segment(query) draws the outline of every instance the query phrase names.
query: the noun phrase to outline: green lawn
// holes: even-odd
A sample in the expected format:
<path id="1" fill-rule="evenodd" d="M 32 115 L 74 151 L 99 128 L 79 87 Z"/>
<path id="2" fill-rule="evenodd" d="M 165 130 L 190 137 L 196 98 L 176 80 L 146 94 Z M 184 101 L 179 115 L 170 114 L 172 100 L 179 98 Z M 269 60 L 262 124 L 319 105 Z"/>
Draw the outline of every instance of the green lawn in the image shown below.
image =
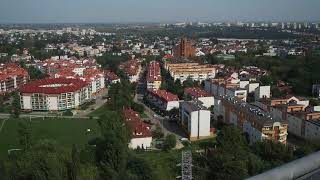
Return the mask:
<path id="1" fill-rule="evenodd" d="M 100 131 L 96 120 L 90 119 L 50 119 L 48 118 L 44 120 L 42 119 L 32 119 L 31 126 L 32 124 L 32 135 L 33 141 L 37 141 L 41 139 L 52 139 L 58 142 L 59 144 L 70 147 L 74 144 L 81 146 L 85 145 L 89 140 L 100 135 Z M 7 120 L 0 134 L 0 157 L 4 157 L 7 153 L 7 149 L 21 148 L 18 141 L 18 134 L 17 132 L 19 121 L 26 121 L 26 119 L 22 119 L 18 120 L 14 119 L 9 119 L 11 120 Z M 87 129 L 91 129 L 91 132 L 87 132 Z"/>

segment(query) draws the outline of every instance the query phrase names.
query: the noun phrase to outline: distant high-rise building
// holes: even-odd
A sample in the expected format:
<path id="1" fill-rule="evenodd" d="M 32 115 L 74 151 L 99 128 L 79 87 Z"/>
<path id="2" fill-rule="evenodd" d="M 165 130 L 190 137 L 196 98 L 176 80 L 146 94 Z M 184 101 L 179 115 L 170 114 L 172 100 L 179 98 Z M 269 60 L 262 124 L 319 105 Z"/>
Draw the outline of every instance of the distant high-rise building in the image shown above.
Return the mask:
<path id="1" fill-rule="evenodd" d="M 179 57 L 191 57 L 195 56 L 195 51 L 196 51 L 191 42 L 191 41 L 185 38 L 183 38 L 179 41 L 181 42 L 176 46 L 175 46 L 173 50 L 174 54 L 174 56 Z"/>

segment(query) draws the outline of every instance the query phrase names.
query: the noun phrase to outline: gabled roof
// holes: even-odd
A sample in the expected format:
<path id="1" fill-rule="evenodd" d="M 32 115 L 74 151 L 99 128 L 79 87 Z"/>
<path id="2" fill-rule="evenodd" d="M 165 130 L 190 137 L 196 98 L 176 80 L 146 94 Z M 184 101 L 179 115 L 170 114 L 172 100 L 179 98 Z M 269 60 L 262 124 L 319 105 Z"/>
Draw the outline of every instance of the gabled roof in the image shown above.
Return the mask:
<path id="1" fill-rule="evenodd" d="M 140 118 L 138 113 L 129 108 L 125 108 L 127 109 L 123 109 L 123 115 L 127 124 L 132 132 L 132 136 L 133 138 L 137 138 L 152 137 L 151 131 L 151 127 L 143 122 Z"/>

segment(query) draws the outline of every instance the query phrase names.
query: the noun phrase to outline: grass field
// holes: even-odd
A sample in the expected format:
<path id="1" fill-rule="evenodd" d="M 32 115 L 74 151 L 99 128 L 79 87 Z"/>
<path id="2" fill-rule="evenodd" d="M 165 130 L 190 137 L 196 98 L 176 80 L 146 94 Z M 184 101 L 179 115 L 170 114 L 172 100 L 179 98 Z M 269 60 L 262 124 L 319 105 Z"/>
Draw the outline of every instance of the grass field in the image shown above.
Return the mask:
<path id="1" fill-rule="evenodd" d="M 70 147 L 74 144 L 81 146 L 85 145 L 89 140 L 100 135 L 100 131 L 96 120 L 90 119 L 50 119 L 48 118 L 44 120 L 42 119 L 32 119 L 31 123 L 32 129 L 32 135 L 33 141 L 37 141 L 41 139 L 51 139 L 56 141 L 63 146 Z M 8 149 L 20 148 L 17 131 L 19 126 L 19 121 L 27 121 L 26 119 L 14 120 L 16 119 L 7 120 L 0 134 L 0 158 L 6 155 Z M 87 129 L 91 129 L 91 132 L 87 132 Z"/>

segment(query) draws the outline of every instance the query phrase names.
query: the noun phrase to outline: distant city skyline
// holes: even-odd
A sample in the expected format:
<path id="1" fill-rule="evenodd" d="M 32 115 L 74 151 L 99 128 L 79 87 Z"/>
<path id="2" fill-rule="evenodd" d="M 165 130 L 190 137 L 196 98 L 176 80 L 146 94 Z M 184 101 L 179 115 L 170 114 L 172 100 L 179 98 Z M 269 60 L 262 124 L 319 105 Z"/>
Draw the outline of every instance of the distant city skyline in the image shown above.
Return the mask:
<path id="1" fill-rule="evenodd" d="M 203 0 L 199 1 L 191 0 L 163 0 L 159 1 L 151 0 L 60 0 L 2 0 L 0 3 L 0 23 L 116 23 L 167 22 L 203 21 L 203 22 L 226 21 L 316 21 L 320 21 L 320 15 L 319 10 L 320 4 L 319 0 L 220 0 Z"/>

